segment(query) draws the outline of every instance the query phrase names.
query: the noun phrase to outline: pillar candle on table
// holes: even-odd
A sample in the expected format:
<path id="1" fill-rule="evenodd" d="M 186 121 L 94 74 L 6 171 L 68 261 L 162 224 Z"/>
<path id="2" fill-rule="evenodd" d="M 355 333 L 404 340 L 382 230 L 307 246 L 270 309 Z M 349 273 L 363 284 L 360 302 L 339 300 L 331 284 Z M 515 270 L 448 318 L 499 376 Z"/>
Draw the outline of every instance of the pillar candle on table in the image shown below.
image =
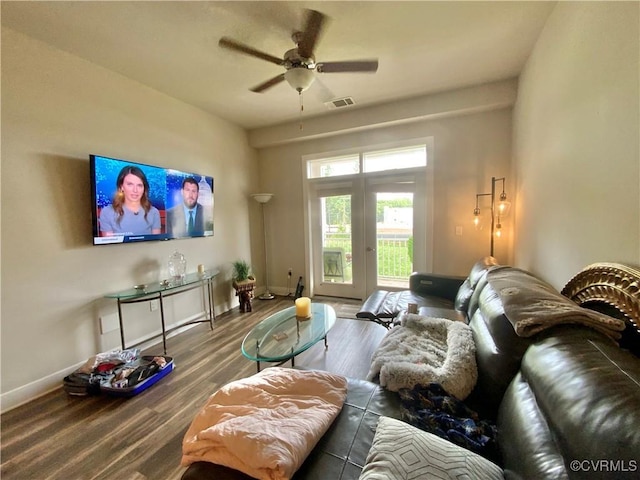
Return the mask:
<path id="1" fill-rule="evenodd" d="M 301 297 L 297 299 L 296 298 L 295 303 L 296 317 L 307 318 L 311 316 L 311 302 L 310 298 L 306 297 Z"/>
<path id="2" fill-rule="evenodd" d="M 201 275 L 205 273 L 205 266 L 203 264 L 199 264 L 197 268 L 198 268 L 198 274 L 202 274 Z"/>

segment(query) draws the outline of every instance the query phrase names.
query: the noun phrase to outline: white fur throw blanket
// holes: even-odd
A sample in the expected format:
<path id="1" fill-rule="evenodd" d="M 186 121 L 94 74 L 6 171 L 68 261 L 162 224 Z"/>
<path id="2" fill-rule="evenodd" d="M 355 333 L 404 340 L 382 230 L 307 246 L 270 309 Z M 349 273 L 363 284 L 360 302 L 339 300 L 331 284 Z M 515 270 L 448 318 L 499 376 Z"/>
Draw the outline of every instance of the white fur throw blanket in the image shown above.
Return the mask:
<path id="1" fill-rule="evenodd" d="M 367 378 L 373 381 L 378 375 L 380 385 L 394 392 L 404 388 L 412 388 L 418 384 L 438 383 L 451 395 L 463 401 L 471 392 L 477 382 L 477 368 L 475 354 L 475 345 L 470 327 L 461 322 L 412 314 L 401 315 L 401 324 L 391 329 L 385 336 L 372 358 L 372 363 Z"/>
<path id="2" fill-rule="evenodd" d="M 206 461 L 230 467 L 260 480 L 281 480 L 290 479 L 332 423 L 340 411 L 346 398 L 347 382 L 344 377 L 320 371 L 303 371 L 285 368 L 271 367 L 253 376 L 227 384 L 211 396 L 194 419 L 183 439 L 183 453 L 181 465 L 186 466 L 197 461 Z"/>

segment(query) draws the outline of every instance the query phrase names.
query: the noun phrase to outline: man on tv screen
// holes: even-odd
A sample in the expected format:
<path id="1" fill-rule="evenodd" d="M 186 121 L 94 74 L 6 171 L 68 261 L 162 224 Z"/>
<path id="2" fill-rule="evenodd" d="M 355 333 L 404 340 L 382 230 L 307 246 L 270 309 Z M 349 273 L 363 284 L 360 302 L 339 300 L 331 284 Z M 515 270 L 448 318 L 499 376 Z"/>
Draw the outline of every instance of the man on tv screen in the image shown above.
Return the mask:
<path id="1" fill-rule="evenodd" d="M 183 180 L 181 189 L 182 203 L 168 210 L 167 215 L 167 232 L 170 237 L 177 237 L 200 236 L 204 236 L 204 219 L 203 206 L 197 202 L 199 194 L 199 186 L 197 181 L 192 177 L 188 177 Z"/>

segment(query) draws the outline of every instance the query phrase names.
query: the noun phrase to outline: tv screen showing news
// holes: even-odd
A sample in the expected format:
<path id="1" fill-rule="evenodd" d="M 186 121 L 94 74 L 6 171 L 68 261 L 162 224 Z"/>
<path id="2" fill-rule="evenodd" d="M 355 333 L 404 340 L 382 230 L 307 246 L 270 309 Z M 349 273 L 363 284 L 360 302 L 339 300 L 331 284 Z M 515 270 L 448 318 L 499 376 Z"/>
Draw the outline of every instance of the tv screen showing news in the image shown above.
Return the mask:
<path id="1" fill-rule="evenodd" d="M 213 177 L 191 172 L 186 172 L 90 154 L 90 163 L 92 194 L 93 244 L 98 245 L 212 236 L 214 232 L 214 182 Z"/>

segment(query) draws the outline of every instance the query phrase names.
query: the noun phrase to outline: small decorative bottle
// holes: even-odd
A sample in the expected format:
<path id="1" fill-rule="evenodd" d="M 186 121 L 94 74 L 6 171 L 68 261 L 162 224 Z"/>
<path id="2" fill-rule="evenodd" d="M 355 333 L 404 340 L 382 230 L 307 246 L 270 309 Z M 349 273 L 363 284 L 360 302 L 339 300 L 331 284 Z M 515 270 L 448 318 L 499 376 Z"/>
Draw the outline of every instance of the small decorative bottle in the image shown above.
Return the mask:
<path id="1" fill-rule="evenodd" d="M 186 272 L 186 261 L 185 256 L 177 251 L 175 251 L 169 258 L 168 267 L 170 276 L 173 281 L 178 282 L 182 281 L 185 276 Z"/>

